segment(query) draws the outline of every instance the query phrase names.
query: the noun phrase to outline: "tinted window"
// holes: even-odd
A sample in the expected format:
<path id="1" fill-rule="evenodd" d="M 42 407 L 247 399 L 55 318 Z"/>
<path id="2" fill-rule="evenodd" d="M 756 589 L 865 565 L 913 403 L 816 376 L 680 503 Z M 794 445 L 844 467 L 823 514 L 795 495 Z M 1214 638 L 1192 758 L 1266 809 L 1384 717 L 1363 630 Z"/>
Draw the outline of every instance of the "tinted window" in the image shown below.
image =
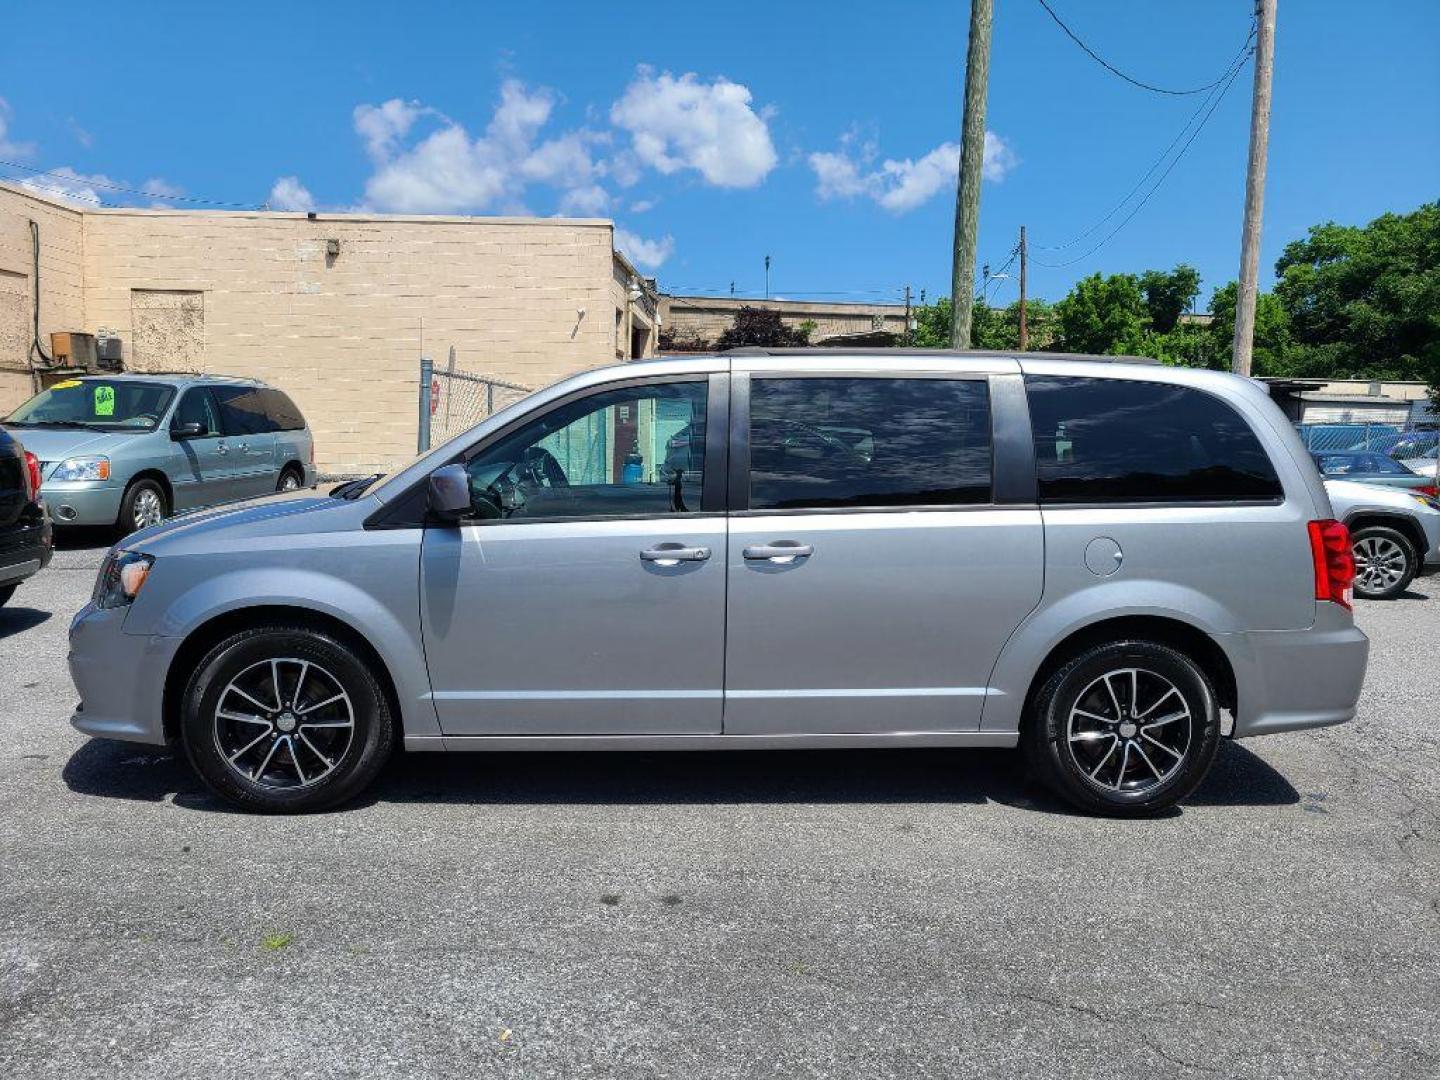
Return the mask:
<path id="1" fill-rule="evenodd" d="M 755 378 L 750 385 L 750 509 L 791 509 L 845 507 L 930 506 L 989 502 L 991 478 L 991 449 L 988 386 L 983 380 L 900 378 Z"/>
<path id="2" fill-rule="evenodd" d="M 1037 464 L 1040 501 L 1060 503 L 1267 500 L 1281 497 L 1282 490 L 1272 464 L 1248 424 L 1225 401 L 1202 391 L 1169 384 L 1112 379 L 1030 376 L 1026 378 Z"/>
<path id="3" fill-rule="evenodd" d="M 1368 474 L 1401 475 L 1412 474 L 1410 470 L 1399 462 L 1379 453 L 1354 453 L 1350 454 L 1313 454 L 1322 473 L 1329 476 Z"/>
<path id="4" fill-rule="evenodd" d="M 276 431 L 300 430 L 306 426 L 303 416 L 290 398 L 282 392 L 272 389 L 262 389 L 259 394 L 271 430 Z"/>
<path id="5" fill-rule="evenodd" d="M 707 384 L 706 380 L 637 386 L 601 392 L 561 406 L 498 440 L 468 462 L 473 516 L 483 519 L 530 520 L 672 514 L 699 511 L 703 478 Z"/>
<path id="6" fill-rule="evenodd" d="M 183 394 L 172 419 L 172 427 L 188 423 L 200 423 L 207 434 L 221 434 L 219 420 L 212 400 L 208 391 L 202 388 L 191 388 Z"/>
<path id="7" fill-rule="evenodd" d="M 226 435 L 246 435 L 266 433 L 272 430 L 266 415 L 264 389 L 252 387 L 214 386 L 212 392 L 217 400 Z"/>

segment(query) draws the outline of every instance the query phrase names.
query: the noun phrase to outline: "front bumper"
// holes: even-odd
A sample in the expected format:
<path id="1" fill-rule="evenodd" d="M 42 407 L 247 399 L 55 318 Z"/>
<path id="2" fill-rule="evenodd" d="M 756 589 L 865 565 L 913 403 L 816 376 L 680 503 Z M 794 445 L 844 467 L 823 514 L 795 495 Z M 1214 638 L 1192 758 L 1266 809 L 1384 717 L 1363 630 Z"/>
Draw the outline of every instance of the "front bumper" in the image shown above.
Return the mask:
<path id="1" fill-rule="evenodd" d="M 109 481 L 46 481 L 42 486 L 41 492 L 47 504 L 52 521 L 61 526 L 114 525 L 118 519 L 121 501 L 124 493 L 123 486 Z"/>
<path id="2" fill-rule="evenodd" d="M 1329 602 L 1317 602 L 1315 623 L 1307 630 L 1221 634 L 1214 637 L 1229 658 L 1236 680 L 1238 708 L 1235 716 L 1234 737 L 1241 738 L 1339 724 L 1354 719 L 1365 675 L 1370 642 L 1345 610 Z"/>
<path id="3" fill-rule="evenodd" d="M 163 746 L 166 742 L 163 724 L 163 694 L 166 675 L 182 639 L 123 634 L 122 627 L 129 608 L 101 609 L 89 602 L 72 620 L 69 633 L 68 669 L 81 698 L 70 721 L 76 729 L 88 735 Z"/>

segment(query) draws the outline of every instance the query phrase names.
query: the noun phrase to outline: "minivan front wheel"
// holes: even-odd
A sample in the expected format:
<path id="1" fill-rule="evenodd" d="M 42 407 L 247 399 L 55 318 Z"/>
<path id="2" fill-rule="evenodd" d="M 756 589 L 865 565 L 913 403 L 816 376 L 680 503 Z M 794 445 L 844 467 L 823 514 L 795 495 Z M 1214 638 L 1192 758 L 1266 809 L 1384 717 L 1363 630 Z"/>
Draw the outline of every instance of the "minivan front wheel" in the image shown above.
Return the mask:
<path id="1" fill-rule="evenodd" d="M 183 701 L 180 731 L 188 758 L 205 783 L 222 798 L 245 809 L 263 812 L 298 812 L 332 807 L 353 798 L 372 782 L 392 751 L 393 727 L 387 700 L 365 661 L 349 645 L 316 630 L 263 627 L 242 631 L 217 644 L 196 667 Z"/>
<path id="2" fill-rule="evenodd" d="M 118 524 L 120 529 L 127 534 L 158 524 L 168 515 L 168 503 L 163 489 L 155 480 L 140 479 L 133 482 L 126 490 L 122 500 Z"/>
<path id="3" fill-rule="evenodd" d="M 1094 647 L 1054 670 L 1040 689 L 1022 735 L 1022 746 L 1032 770 L 1057 794 L 1083 811 L 1120 816 L 1144 816 L 1167 809 L 1193 792 L 1206 775 L 1217 753 L 1220 736 L 1219 706 L 1209 678 L 1193 660 L 1171 647 L 1148 641 L 1123 641 Z"/>

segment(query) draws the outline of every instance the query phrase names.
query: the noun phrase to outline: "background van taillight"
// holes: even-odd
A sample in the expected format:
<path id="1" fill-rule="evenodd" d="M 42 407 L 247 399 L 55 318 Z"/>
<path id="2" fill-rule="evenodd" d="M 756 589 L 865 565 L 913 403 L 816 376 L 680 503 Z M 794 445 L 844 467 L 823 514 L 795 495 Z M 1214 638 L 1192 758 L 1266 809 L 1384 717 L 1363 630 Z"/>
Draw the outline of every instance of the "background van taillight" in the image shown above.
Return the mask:
<path id="1" fill-rule="evenodd" d="M 36 455 L 29 451 L 24 452 L 27 495 L 27 501 L 33 501 L 39 494 L 42 481 L 40 463 Z"/>
<path id="2" fill-rule="evenodd" d="M 1352 607 L 1355 566 L 1349 529 L 1342 523 L 1334 520 L 1311 521 L 1308 525 L 1314 565 L 1315 599 L 1337 603 L 1348 609 Z"/>

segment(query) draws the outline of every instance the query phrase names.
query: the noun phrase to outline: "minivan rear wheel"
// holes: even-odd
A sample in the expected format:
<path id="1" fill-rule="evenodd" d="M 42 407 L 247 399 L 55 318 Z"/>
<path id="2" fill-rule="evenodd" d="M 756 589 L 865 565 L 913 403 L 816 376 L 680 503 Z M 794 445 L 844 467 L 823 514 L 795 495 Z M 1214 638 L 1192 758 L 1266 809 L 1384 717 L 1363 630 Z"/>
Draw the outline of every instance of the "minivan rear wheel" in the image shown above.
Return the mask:
<path id="1" fill-rule="evenodd" d="M 393 750 L 393 726 L 387 699 L 365 661 L 348 645 L 318 630 L 261 627 L 242 631 L 217 644 L 197 665 L 182 702 L 181 735 L 188 758 L 208 787 L 231 804 L 257 812 L 299 812 L 329 808 L 352 799 L 371 783 Z"/>
<path id="2" fill-rule="evenodd" d="M 281 493 L 292 492 L 300 489 L 303 485 L 303 474 L 298 470 L 292 467 L 287 467 L 279 476 L 276 490 Z"/>
<path id="3" fill-rule="evenodd" d="M 1022 747 L 1031 768 L 1052 791 L 1082 811 L 1117 816 L 1146 816 L 1165 810 L 1192 793 L 1205 777 L 1217 753 L 1220 736 L 1219 708 L 1215 691 L 1204 671 L 1188 656 L 1168 646 L 1149 641 L 1123 641 L 1093 647 L 1052 672 L 1037 693 L 1022 734 Z"/>

